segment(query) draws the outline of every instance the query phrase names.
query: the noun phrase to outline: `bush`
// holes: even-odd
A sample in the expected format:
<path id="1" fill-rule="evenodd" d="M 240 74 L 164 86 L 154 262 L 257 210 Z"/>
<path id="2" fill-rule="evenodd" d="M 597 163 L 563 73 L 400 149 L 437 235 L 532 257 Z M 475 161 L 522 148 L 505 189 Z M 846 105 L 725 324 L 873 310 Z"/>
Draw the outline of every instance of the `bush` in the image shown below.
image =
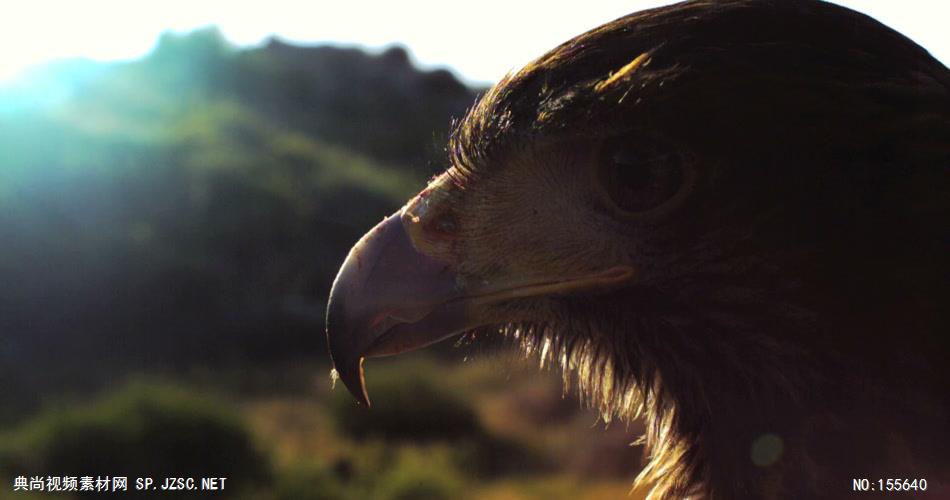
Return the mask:
<path id="1" fill-rule="evenodd" d="M 368 385 L 372 406 L 368 409 L 356 403 L 348 392 L 341 387 L 334 391 L 330 405 L 331 415 L 336 427 L 341 433 L 364 443 L 380 440 L 380 445 L 446 446 L 452 462 L 471 475 L 488 478 L 512 471 L 522 473 L 537 472 L 550 466 L 545 459 L 516 441 L 492 434 L 483 427 L 471 402 L 456 396 L 456 390 L 468 383 L 467 379 L 453 382 L 445 377 L 446 370 L 433 362 L 418 358 L 410 361 L 400 361 L 375 367 L 369 376 Z M 393 481 L 401 481 L 395 475 Z"/>
<path id="2" fill-rule="evenodd" d="M 452 464 L 448 452 L 430 449 L 424 453 L 420 450 L 408 447 L 398 454 L 396 463 L 379 480 L 374 497 L 383 500 L 438 500 L 459 498 L 465 489 L 462 477 Z"/>
<path id="3" fill-rule="evenodd" d="M 236 413 L 220 403 L 176 387 L 138 382 L 129 385 L 110 396 L 84 407 L 49 410 L 23 425 L 20 429 L 0 437 L 0 469 L 7 475 L 125 476 L 131 478 L 144 476 L 211 477 L 227 477 L 227 490 L 240 490 L 246 486 L 266 482 L 270 474 L 269 462 L 257 449 Z"/>
<path id="4" fill-rule="evenodd" d="M 383 366 L 370 375 L 369 388 L 372 405 L 369 409 L 356 404 L 352 397 L 340 387 L 336 390 L 331 401 L 331 414 L 338 429 L 344 434 L 357 439 L 372 437 L 394 440 L 427 441 L 481 436 L 483 432 L 471 404 L 456 396 L 448 385 L 443 382 L 444 377 L 432 364 L 416 362 L 410 364 L 402 363 Z"/>
<path id="5" fill-rule="evenodd" d="M 339 480 L 332 472 L 322 465 L 317 463 L 300 463 L 289 467 L 280 473 L 274 488 L 273 500 L 339 500 L 348 498 L 344 493 L 344 489 Z"/>

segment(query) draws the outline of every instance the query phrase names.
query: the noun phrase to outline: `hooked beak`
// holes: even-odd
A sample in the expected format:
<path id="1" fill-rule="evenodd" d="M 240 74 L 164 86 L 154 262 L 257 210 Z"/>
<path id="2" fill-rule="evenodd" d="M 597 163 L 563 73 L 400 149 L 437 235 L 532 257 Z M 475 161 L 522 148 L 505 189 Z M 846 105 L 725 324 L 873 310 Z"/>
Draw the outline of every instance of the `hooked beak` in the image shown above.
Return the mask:
<path id="1" fill-rule="evenodd" d="M 363 358 L 391 355 L 423 347 L 463 331 L 466 327 L 463 303 L 451 301 L 459 296 L 454 274 L 447 265 L 415 250 L 404 227 L 400 211 L 385 219 L 360 239 L 344 261 L 331 290 L 327 314 L 327 334 L 330 354 L 339 377 L 348 389 L 360 402 L 369 405 L 362 368 Z"/>
<path id="2" fill-rule="evenodd" d="M 393 355 L 421 348 L 480 326 L 493 323 L 486 311 L 488 306 L 505 301 L 528 297 L 558 294 L 593 288 L 601 288 L 628 281 L 634 273 L 630 267 L 621 266 L 573 278 L 541 279 L 514 279 L 473 288 L 461 286 L 451 264 L 436 259 L 417 249 L 410 235 L 420 220 L 404 209 L 385 219 L 360 239 L 347 256 L 334 282 L 329 298 L 326 325 L 329 350 L 337 375 L 358 401 L 370 405 L 363 370 L 364 358 Z"/>

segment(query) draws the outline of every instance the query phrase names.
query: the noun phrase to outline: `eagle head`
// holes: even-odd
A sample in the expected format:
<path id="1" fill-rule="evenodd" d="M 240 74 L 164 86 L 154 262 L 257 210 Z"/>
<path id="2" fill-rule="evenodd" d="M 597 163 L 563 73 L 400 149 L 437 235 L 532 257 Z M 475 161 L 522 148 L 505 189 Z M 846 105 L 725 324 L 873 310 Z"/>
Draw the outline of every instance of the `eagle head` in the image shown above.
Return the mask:
<path id="1" fill-rule="evenodd" d="M 639 478 L 660 498 L 805 498 L 846 495 L 851 478 L 900 473 L 936 479 L 946 472 L 946 455 L 933 444 L 950 442 L 947 363 L 948 189 L 950 185 L 950 72 L 912 41 L 860 13 L 817 1 L 733 0 L 688 2 L 626 16 L 571 39 L 499 82 L 457 123 L 448 147 L 448 168 L 402 208 L 366 234 L 351 250 L 333 286 L 327 314 L 328 345 L 340 379 L 367 406 L 363 359 L 413 350 L 455 335 L 506 335 L 564 370 L 565 378 L 608 419 L 645 417 L 650 461 Z"/>

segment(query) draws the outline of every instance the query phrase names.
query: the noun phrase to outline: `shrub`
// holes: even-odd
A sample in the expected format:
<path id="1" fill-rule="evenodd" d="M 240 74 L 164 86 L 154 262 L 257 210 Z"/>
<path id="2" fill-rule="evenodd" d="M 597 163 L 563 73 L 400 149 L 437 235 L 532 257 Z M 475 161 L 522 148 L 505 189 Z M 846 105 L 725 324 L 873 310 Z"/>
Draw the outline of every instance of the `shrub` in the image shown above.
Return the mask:
<path id="1" fill-rule="evenodd" d="M 322 464 L 309 462 L 293 464 L 280 472 L 274 487 L 273 500 L 339 500 L 348 498 L 344 493 L 344 489 L 337 477 Z"/>
<path id="2" fill-rule="evenodd" d="M 26 423 L 19 429 L 0 437 L 1 469 L 10 475 L 125 476 L 131 478 L 144 476 L 227 477 L 226 489 L 235 490 L 268 480 L 270 467 L 266 459 L 257 449 L 237 414 L 221 403 L 177 387 L 136 382 L 103 399 L 86 406 L 48 410 Z"/>
<path id="3" fill-rule="evenodd" d="M 449 454 L 446 450 L 433 449 L 421 450 L 413 448 L 407 448 L 400 451 L 395 464 L 379 479 L 374 497 L 383 500 L 438 500 L 459 498 L 464 490 L 464 483 L 461 475 L 452 464 Z"/>
<path id="4" fill-rule="evenodd" d="M 456 396 L 435 367 L 428 363 L 415 362 L 410 364 L 402 363 L 383 366 L 372 375 L 370 390 L 372 405 L 370 409 L 357 405 L 346 391 L 339 387 L 334 393 L 331 402 L 331 414 L 338 429 L 343 433 L 354 438 L 378 437 L 383 439 L 425 441 L 444 439 L 455 439 L 480 436 L 483 432 L 470 403 Z"/>

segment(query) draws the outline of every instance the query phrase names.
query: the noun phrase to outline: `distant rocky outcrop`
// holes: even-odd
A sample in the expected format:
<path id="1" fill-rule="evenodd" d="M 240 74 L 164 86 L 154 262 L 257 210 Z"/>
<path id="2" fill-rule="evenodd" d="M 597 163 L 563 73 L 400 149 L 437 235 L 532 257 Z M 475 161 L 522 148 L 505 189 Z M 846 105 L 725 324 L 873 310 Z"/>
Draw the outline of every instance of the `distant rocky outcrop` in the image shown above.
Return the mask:
<path id="1" fill-rule="evenodd" d="M 465 86 L 447 70 L 421 71 L 411 63 L 408 53 L 401 47 L 391 47 L 377 56 L 358 49 L 327 46 L 299 47 L 273 39 L 261 48 L 244 51 L 239 56 L 239 63 L 251 78 L 242 80 L 238 90 L 245 101 L 269 116 L 386 161 L 418 165 L 438 159 L 447 135 L 449 124 L 447 117 L 460 117 L 475 100 L 476 92 Z M 272 87 L 273 91 L 262 100 L 259 91 L 260 87 Z"/>

